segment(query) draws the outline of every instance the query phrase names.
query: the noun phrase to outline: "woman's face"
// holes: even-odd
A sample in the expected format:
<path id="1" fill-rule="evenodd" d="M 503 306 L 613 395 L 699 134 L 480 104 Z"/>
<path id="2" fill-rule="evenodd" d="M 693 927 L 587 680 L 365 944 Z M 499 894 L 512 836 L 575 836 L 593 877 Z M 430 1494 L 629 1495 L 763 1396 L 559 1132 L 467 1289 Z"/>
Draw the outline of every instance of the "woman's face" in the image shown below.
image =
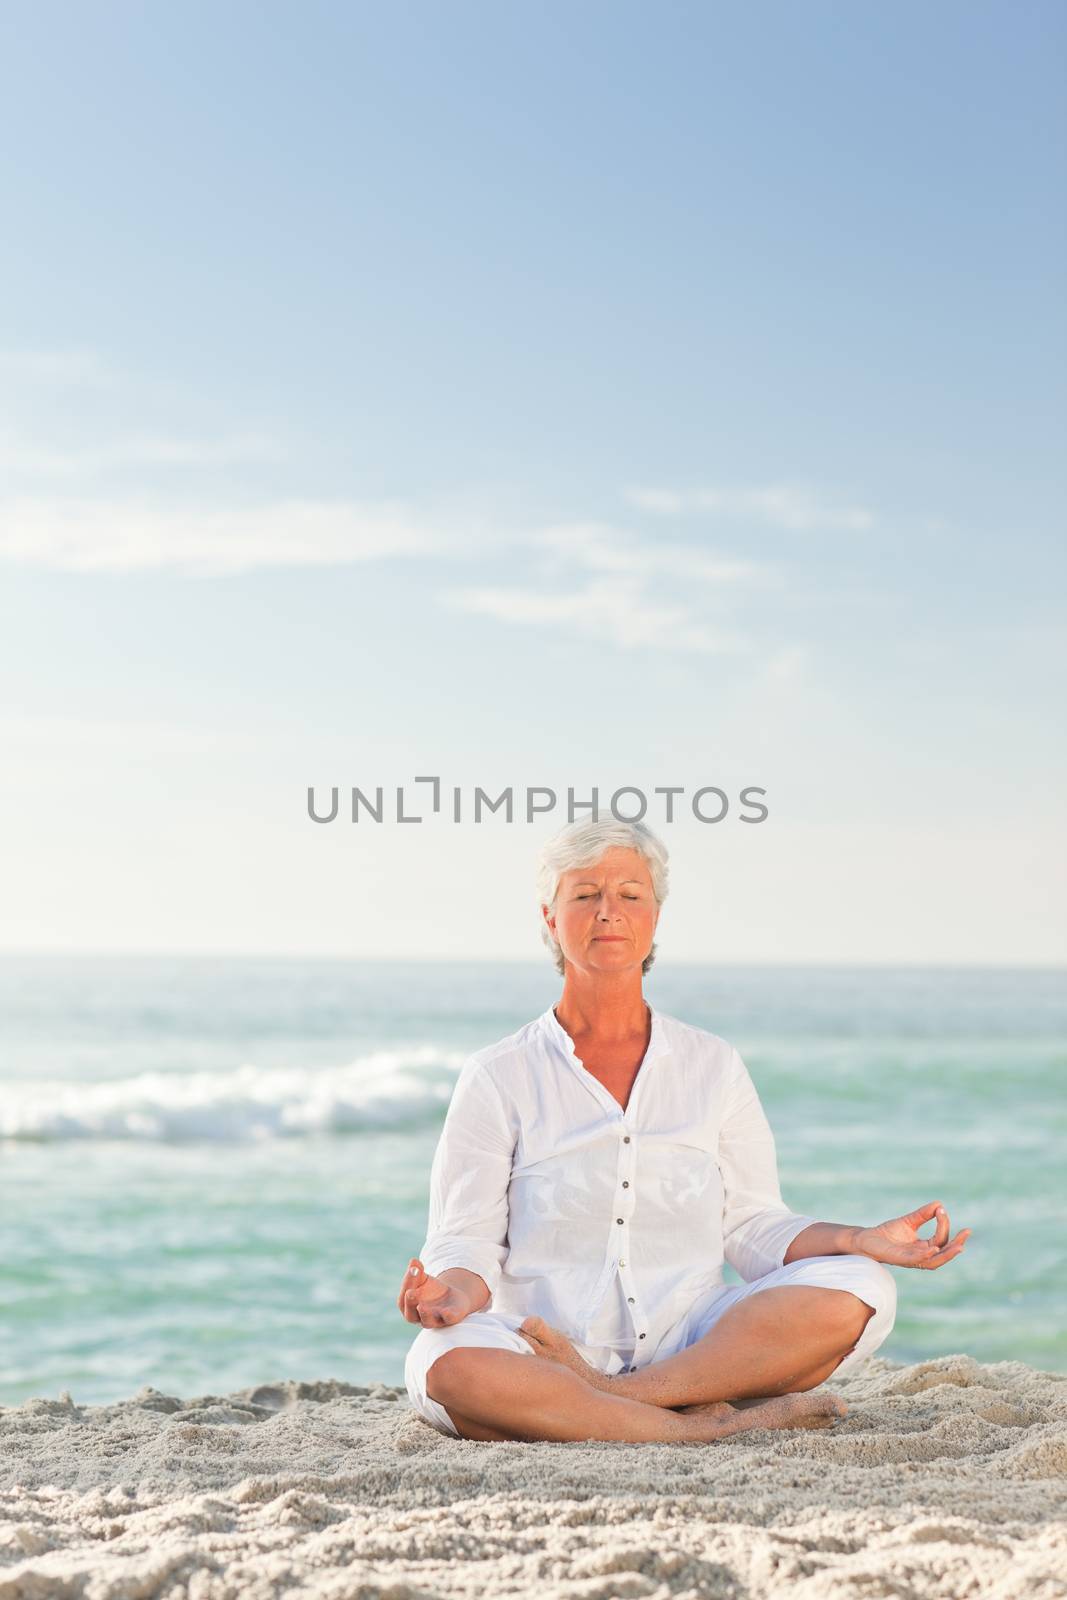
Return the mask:
<path id="1" fill-rule="evenodd" d="M 640 853 L 630 847 L 612 846 L 593 867 L 574 868 L 562 874 L 557 888 L 555 913 L 550 914 L 544 905 L 541 911 L 560 944 L 566 961 L 581 969 L 608 972 L 640 967 L 651 949 L 659 912 L 648 867 Z"/>

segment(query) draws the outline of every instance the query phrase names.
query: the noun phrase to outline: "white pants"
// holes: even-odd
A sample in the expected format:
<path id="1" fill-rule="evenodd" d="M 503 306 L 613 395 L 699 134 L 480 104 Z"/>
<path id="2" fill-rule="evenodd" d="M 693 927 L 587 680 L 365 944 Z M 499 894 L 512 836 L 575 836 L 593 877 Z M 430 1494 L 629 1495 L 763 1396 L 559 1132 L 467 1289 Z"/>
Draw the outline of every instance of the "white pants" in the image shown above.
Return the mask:
<path id="1" fill-rule="evenodd" d="M 895 1320 L 897 1292 L 895 1279 L 885 1266 L 863 1255 L 847 1254 L 804 1258 L 770 1272 L 749 1283 L 720 1285 L 682 1317 L 664 1338 L 646 1366 L 683 1350 L 703 1337 L 727 1310 L 744 1298 L 768 1288 L 797 1285 L 848 1290 L 875 1310 L 856 1344 L 834 1370 L 833 1377 L 852 1370 L 874 1352 L 889 1335 Z M 510 1313 L 483 1311 L 469 1314 L 462 1322 L 443 1328 L 421 1328 L 409 1349 L 405 1364 L 405 1380 L 411 1405 L 422 1418 L 449 1437 L 459 1437 L 446 1409 L 427 1394 L 427 1374 L 437 1357 L 456 1347 L 500 1348 L 531 1356 L 535 1349 L 516 1331 L 525 1317 Z M 612 1347 L 584 1345 L 573 1341 L 579 1354 L 601 1373 L 616 1372 L 626 1367 Z"/>

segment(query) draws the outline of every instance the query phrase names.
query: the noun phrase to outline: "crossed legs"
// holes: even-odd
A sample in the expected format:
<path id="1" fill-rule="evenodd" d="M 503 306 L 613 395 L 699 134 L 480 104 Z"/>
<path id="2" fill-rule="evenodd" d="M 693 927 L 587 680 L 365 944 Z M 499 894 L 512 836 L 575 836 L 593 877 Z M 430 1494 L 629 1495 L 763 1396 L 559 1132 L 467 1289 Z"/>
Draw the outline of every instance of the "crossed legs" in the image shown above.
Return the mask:
<path id="1" fill-rule="evenodd" d="M 847 1290 L 797 1285 L 769 1288 L 738 1301 L 703 1337 L 685 1350 L 633 1373 L 621 1373 L 611 1378 L 594 1374 L 615 1393 L 667 1408 L 697 1402 L 740 1400 L 810 1390 L 828 1378 L 859 1340 L 875 1309 Z"/>
<path id="2" fill-rule="evenodd" d="M 846 1290 L 798 1286 L 770 1288 L 741 1300 L 691 1347 L 637 1372 L 605 1376 L 586 1364 L 565 1337 L 534 1316 L 521 1327 L 534 1351 L 534 1360 L 512 1351 L 465 1347 L 450 1349 L 435 1360 L 426 1375 L 427 1393 L 446 1409 L 461 1437 L 485 1440 L 608 1440 L 705 1442 L 757 1427 L 829 1426 L 848 1409 L 833 1395 L 812 1396 L 805 1393 L 825 1380 L 855 1344 L 874 1309 Z M 740 1409 L 727 1402 L 751 1400 L 763 1397 Z"/>

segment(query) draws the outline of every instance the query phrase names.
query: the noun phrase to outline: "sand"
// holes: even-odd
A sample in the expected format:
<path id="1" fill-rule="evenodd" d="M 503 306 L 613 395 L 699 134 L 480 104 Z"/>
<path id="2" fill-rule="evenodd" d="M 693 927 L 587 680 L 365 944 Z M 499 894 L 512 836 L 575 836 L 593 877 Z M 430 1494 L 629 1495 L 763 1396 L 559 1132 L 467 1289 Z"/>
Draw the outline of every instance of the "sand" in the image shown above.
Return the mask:
<path id="1" fill-rule="evenodd" d="M 82 1407 L 65 1397 L 0 1408 L 0 1600 L 135 1600 L 334 1596 L 355 1600 L 514 1595 L 569 1600 L 790 1596 L 792 1600 L 911 1597 L 1059 1600 L 1067 1595 L 1067 1378 L 1011 1362 L 982 1365 L 963 1354 L 907 1366 L 874 1357 L 855 1373 L 826 1386 L 850 1402 L 850 1415 L 830 1431 L 758 1432 L 713 1445 L 476 1443 L 445 1438 L 413 1414 L 402 1388 L 297 1381 L 184 1401 L 148 1388 L 120 1404 Z"/>

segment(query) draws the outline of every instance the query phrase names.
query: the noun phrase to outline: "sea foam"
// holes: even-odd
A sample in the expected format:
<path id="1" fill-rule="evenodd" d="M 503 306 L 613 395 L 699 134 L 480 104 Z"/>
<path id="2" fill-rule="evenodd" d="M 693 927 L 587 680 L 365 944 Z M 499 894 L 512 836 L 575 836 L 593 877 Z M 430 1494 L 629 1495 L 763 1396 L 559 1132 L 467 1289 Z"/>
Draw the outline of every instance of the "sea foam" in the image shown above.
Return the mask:
<path id="1" fill-rule="evenodd" d="M 90 1083 L 56 1081 L 6 1082 L 0 1099 L 0 1138 L 17 1140 L 250 1141 L 328 1133 L 345 1134 L 374 1129 L 401 1129 L 439 1120 L 450 1096 L 465 1054 L 429 1046 L 373 1051 L 345 1065 L 313 1068 L 265 1068 L 250 1064 L 224 1071 L 147 1072 L 113 1081 Z"/>

